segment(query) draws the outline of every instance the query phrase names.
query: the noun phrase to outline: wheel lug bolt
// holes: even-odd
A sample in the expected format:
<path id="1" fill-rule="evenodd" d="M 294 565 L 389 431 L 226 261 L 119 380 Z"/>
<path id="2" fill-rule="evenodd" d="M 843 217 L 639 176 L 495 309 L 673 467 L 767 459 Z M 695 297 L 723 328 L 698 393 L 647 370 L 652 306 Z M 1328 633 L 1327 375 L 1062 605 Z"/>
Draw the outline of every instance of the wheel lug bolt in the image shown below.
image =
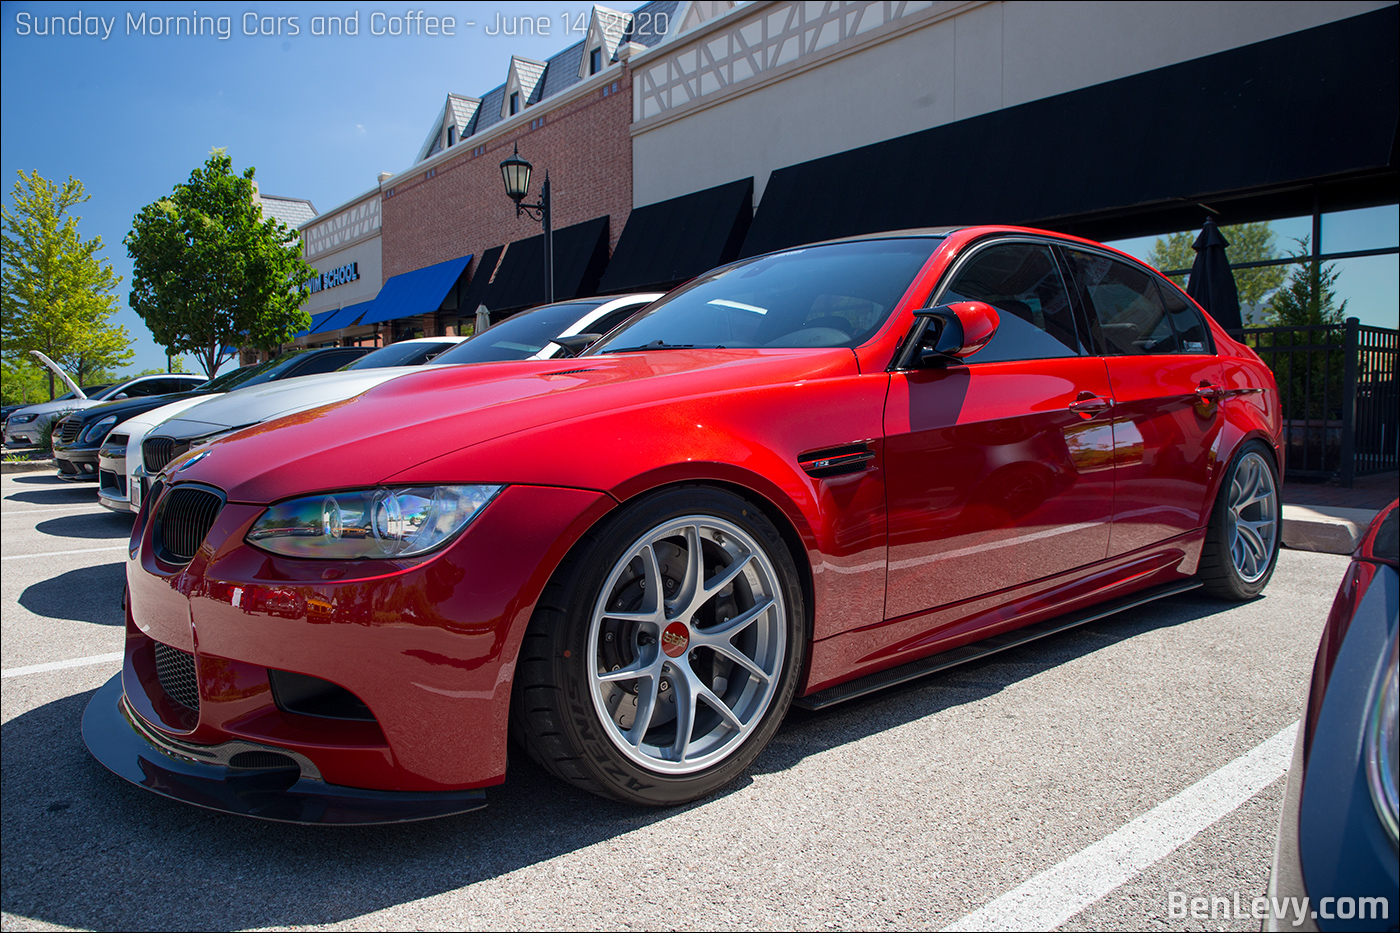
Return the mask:
<path id="1" fill-rule="evenodd" d="M 609 642 L 614 641 L 614 634 L 611 632 L 607 632 L 605 635 L 605 640 Z"/>

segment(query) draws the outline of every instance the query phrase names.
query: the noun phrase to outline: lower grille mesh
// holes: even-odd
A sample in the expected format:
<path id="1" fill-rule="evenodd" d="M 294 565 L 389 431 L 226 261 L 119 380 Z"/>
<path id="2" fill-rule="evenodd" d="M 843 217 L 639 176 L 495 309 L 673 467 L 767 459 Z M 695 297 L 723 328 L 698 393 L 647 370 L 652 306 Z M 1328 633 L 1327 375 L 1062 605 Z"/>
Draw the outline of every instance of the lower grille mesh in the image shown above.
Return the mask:
<path id="1" fill-rule="evenodd" d="M 161 687 L 170 698 L 180 705 L 197 712 L 199 708 L 199 694 L 194 655 L 156 641 L 154 650 L 157 673 Z"/>

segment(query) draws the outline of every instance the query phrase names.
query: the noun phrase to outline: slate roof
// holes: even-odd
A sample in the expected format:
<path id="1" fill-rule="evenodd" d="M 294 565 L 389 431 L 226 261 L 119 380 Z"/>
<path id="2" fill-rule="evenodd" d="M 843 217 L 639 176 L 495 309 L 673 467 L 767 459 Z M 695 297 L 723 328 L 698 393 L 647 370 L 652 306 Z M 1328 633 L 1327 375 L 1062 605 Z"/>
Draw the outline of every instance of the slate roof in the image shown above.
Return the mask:
<path id="1" fill-rule="evenodd" d="M 274 218 L 294 229 L 319 215 L 310 200 L 295 198 L 288 198 L 263 194 L 259 194 L 263 214 Z"/>
<path id="2" fill-rule="evenodd" d="M 532 105 L 552 97 L 583 80 L 579 74 L 586 37 L 544 61 L 542 70 L 530 75 L 531 66 L 537 68 L 541 63 L 518 57 L 513 58 L 513 63 L 527 93 L 526 105 Z M 648 27 L 634 33 L 631 26 L 626 33 L 617 37 L 614 47 L 627 42 L 635 42 L 649 48 L 661 43 L 667 36 L 653 28 L 658 21 L 667 22 L 679 5 L 679 0 L 652 0 L 633 11 L 633 27 L 642 20 Z M 501 122 L 505 88 L 503 83 L 484 94 L 465 128 L 459 130 L 460 139 L 465 140 Z M 449 99 L 470 100 L 470 98 L 451 95 Z M 532 86 L 526 75 L 532 76 L 535 82 Z M 426 152 L 418 162 L 434 153 Z M 613 41 L 611 30 L 606 38 Z"/>

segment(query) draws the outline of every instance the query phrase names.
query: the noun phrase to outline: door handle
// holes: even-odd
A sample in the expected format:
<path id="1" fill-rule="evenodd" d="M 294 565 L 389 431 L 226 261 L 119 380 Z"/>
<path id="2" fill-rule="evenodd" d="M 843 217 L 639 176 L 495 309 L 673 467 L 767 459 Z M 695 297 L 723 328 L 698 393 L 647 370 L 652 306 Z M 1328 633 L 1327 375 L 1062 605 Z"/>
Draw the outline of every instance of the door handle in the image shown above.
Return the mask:
<path id="1" fill-rule="evenodd" d="M 1226 394 L 1224 388 L 1203 380 L 1196 391 L 1196 395 L 1204 402 L 1208 402 L 1217 400 L 1221 398 Z"/>
<path id="2" fill-rule="evenodd" d="M 1090 392 L 1080 392 L 1076 401 L 1069 404 L 1068 410 L 1081 415 L 1087 420 L 1112 408 L 1113 404 L 1112 400 L 1097 396 Z"/>

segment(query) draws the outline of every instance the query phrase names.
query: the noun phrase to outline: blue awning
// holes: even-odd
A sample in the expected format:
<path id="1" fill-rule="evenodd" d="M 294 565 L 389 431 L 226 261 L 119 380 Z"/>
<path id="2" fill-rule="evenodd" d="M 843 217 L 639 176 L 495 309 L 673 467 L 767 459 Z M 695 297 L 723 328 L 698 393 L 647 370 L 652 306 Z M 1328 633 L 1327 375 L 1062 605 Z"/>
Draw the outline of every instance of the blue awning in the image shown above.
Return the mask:
<path id="1" fill-rule="evenodd" d="M 304 336 L 314 331 L 339 309 L 332 309 L 327 311 L 317 313 L 312 315 L 309 326 L 293 335 L 292 340 Z"/>
<path id="2" fill-rule="evenodd" d="M 325 333 L 353 326 L 370 308 L 374 304 L 373 300 L 346 306 L 328 313 L 319 324 L 314 324 L 310 333 Z"/>
<path id="3" fill-rule="evenodd" d="M 371 324 L 436 312 L 451 288 L 455 285 L 472 258 L 470 254 L 461 257 L 392 277 L 385 281 L 370 310 L 364 316 L 361 324 Z"/>

